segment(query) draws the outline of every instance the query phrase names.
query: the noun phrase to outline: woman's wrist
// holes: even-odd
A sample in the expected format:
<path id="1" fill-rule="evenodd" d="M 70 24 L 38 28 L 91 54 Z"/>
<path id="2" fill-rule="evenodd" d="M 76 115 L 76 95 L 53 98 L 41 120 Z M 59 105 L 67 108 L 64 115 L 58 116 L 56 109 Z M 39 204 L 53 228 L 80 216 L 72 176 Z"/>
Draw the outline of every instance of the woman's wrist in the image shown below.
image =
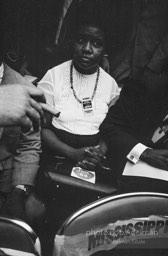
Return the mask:
<path id="1" fill-rule="evenodd" d="M 71 160 L 74 160 L 75 156 L 74 158 L 76 150 L 77 149 L 73 148 L 70 147 L 69 149 L 65 150 L 65 157 Z"/>
<path id="2" fill-rule="evenodd" d="M 100 150 L 103 154 L 103 155 L 107 155 L 106 154 L 108 150 L 108 146 L 107 143 L 104 143 L 106 142 L 102 140 L 99 142 L 99 146 Z"/>

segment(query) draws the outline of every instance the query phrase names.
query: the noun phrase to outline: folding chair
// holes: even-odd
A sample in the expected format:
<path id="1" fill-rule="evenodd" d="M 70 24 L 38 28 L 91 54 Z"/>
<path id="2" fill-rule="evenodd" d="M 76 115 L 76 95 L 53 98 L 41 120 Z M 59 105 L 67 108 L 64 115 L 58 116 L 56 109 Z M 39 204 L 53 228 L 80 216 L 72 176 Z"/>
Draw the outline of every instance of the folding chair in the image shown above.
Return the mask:
<path id="1" fill-rule="evenodd" d="M 41 255 L 41 251 L 40 242 L 37 236 L 34 231 L 33 231 L 29 225 L 22 221 L 8 218 L 0 216 L 0 255 L 21 256 L 39 256 Z"/>
<path id="2" fill-rule="evenodd" d="M 80 209 L 67 219 L 55 236 L 55 246 L 53 256 L 61 256 L 65 255 L 82 256 L 94 255 L 98 256 L 113 255 L 135 256 L 140 255 L 168 255 L 168 195 L 166 194 L 143 192 L 138 193 L 130 193 L 107 197 L 94 202 Z"/>

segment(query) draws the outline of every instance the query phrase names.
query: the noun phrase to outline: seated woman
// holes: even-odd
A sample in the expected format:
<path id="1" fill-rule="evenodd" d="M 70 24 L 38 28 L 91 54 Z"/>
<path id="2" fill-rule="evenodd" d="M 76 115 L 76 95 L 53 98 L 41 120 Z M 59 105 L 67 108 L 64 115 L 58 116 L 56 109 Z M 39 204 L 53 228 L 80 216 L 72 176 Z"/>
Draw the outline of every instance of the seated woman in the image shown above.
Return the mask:
<path id="1" fill-rule="evenodd" d="M 77 27 L 74 42 L 74 58 L 49 70 L 39 83 L 38 87 L 44 91 L 48 104 L 52 106 L 58 111 L 60 111 L 60 117 L 46 116 L 47 123 L 42 129 L 42 141 L 44 150 L 55 155 L 59 154 L 70 160 L 75 165 L 91 170 L 101 166 L 102 160 L 106 152 L 107 148 L 99 134 L 99 127 L 105 118 L 110 105 L 116 100 L 114 100 L 119 94 L 119 89 L 114 79 L 102 69 L 99 65 L 104 52 L 105 44 L 105 36 L 102 27 L 96 21 L 92 22 L 87 19 L 87 21 L 82 20 L 77 22 Z"/>

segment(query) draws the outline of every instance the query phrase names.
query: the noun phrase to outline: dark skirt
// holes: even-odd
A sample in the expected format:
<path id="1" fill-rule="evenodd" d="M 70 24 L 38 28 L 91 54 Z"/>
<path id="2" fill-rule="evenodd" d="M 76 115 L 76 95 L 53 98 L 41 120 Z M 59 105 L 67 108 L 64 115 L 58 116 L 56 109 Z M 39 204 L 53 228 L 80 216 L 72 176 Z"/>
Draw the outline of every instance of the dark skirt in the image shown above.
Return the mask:
<path id="1" fill-rule="evenodd" d="M 74 148 L 80 148 L 90 146 L 94 146 L 98 145 L 100 136 L 99 137 L 99 133 L 94 135 L 78 135 L 67 132 L 63 130 L 58 129 L 53 126 L 51 126 L 51 129 L 57 136 L 61 141 Z"/>

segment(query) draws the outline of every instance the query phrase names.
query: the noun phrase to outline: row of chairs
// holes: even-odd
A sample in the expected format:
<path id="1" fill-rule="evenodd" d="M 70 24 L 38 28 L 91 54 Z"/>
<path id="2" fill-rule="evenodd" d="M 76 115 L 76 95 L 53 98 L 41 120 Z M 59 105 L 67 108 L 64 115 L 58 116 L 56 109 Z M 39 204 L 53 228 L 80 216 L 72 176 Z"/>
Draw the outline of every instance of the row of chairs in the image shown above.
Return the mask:
<path id="1" fill-rule="evenodd" d="M 82 256 L 88 256 L 92 255 L 97 256 L 114 255 L 137 255 L 168 255 L 168 194 L 152 193 L 140 192 L 142 193 L 132 193 L 110 196 L 98 200 L 82 208 L 70 216 L 63 224 L 55 236 L 53 256 Z M 23 256 L 41 256 L 40 242 L 37 236 L 31 228 L 25 223 L 21 221 L 0 217 L 0 255 Z M 143 253 L 147 250 L 146 254 Z"/>

